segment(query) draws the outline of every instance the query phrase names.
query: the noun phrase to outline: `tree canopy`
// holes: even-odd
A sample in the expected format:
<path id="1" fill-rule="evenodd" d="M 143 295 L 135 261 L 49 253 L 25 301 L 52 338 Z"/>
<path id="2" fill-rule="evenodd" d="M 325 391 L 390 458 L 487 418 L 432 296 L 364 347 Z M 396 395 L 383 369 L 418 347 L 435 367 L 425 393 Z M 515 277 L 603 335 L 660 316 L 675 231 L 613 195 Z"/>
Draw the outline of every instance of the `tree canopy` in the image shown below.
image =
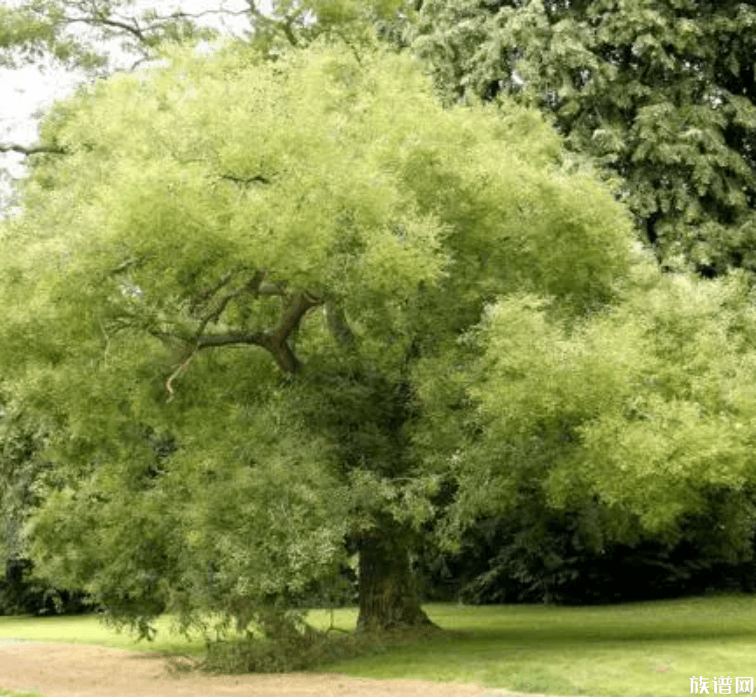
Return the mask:
<path id="1" fill-rule="evenodd" d="M 269 62 L 257 51 L 234 43 L 210 57 L 176 49 L 169 65 L 96 83 L 54 109 L 43 124 L 40 152 L 21 191 L 23 214 L 2 223 L 1 294 L 3 310 L 0 362 L 8 408 L 28 415 L 45 436 L 41 446 L 48 469 L 35 485 L 42 500 L 26 527 L 25 542 L 39 570 L 65 586 L 82 587 L 116 616 L 144 622 L 167 607 L 189 620 L 202 612 L 221 612 L 245 625 L 262 604 L 297 594 L 316 579 L 330 576 L 351 550 L 359 552 L 362 621 L 385 625 L 422 618 L 405 577 L 413 530 L 434 520 L 439 483 L 455 471 L 443 462 L 444 432 L 423 436 L 422 423 L 436 418 L 432 403 L 419 396 L 421 360 L 448 362 L 488 305 L 501 296 L 517 306 L 525 293 L 552 297 L 551 321 L 570 324 L 620 298 L 633 261 L 629 218 L 583 164 L 564 155 L 559 139 L 535 112 L 519 107 L 442 109 L 416 59 L 383 51 L 354 52 L 322 41 Z M 459 476 L 460 501 L 475 495 L 479 483 Z"/>
<path id="2" fill-rule="evenodd" d="M 251 30 L 244 38 L 272 57 L 288 46 L 304 46 L 319 36 L 338 36 L 360 46 L 375 29 L 388 45 L 409 46 L 432 65 L 438 88 L 448 101 L 471 98 L 495 99 L 500 93 L 547 113 L 572 150 L 586 155 L 623 182 L 619 192 L 664 269 L 690 269 L 711 278 L 733 267 L 753 270 L 754 142 L 753 54 L 756 18 L 749 3 L 673 2 L 669 0 L 565 2 L 542 0 L 472 4 L 447 0 L 407 3 L 399 0 L 276 2 L 265 13 L 254 3 L 236 10 L 221 6 L 196 14 L 161 7 L 138 12 L 130 3 L 86 3 L 52 0 L 5 8 L 0 56 L 9 65 L 50 55 L 67 65 L 106 73 L 110 57 L 93 39 L 116 39 L 141 62 L 160 58 L 164 47 L 211 38 L 219 33 L 202 25 L 207 16 L 249 20 Z M 0 151 L 37 152 L 22 144 L 0 144 Z M 88 32 L 70 31 L 85 26 Z"/>

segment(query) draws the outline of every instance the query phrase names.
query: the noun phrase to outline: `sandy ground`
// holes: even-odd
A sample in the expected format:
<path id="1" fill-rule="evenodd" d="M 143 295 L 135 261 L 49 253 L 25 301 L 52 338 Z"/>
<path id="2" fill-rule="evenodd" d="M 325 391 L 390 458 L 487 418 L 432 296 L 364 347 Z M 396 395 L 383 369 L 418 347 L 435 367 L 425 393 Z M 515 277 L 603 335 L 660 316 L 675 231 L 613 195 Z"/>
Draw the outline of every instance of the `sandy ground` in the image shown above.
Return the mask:
<path id="1" fill-rule="evenodd" d="M 354 678 L 333 674 L 300 673 L 277 675 L 211 676 L 171 672 L 165 658 L 153 653 L 136 653 L 118 649 L 84 645 L 7 641 L 0 641 L 0 687 L 18 691 L 37 692 L 46 697 L 312 697 L 487 697 L 528 697 L 468 684 L 454 684 L 415 680 L 379 680 Z"/>

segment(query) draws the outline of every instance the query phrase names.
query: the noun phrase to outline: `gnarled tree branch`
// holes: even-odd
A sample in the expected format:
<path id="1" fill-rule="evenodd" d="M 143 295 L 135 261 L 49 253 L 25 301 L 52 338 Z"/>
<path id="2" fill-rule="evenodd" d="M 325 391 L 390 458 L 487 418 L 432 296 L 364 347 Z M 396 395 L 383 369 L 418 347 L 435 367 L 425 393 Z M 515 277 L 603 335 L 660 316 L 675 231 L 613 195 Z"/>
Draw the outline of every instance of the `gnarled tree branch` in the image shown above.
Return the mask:
<path id="1" fill-rule="evenodd" d="M 267 330 L 242 333 L 229 333 L 214 335 L 202 335 L 197 338 L 195 344 L 197 350 L 234 345 L 258 345 L 269 351 L 273 356 L 280 369 L 289 373 L 295 373 L 302 366 L 287 343 L 288 338 L 299 324 L 306 313 L 312 308 L 322 304 L 322 298 L 310 291 L 300 291 L 293 294 L 291 301 L 284 310 L 276 325 Z"/>
<path id="2" fill-rule="evenodd" d="M 262 283 L 267 271 L 260 268 L 249 280 L 236 290 L 225 295 L 201 320 L 195 337 L 189 342 L 184 337 L 164 332 L 152 332 L 154 336 L 163 340 L 180 340 L 189 351 L 184 354 L 181 365 L 171 374 L 165 385 L 169 393 L 167 402 L 172 401 L 174 393 L 172 383 L 186 371 L 198 352 L 206 349 L 230 346 L 257 345 L 270 352 L 281 371 L 291 374 L 298 372 L 302 366 L 290 344 L 289 339 L 296 330 L 305 314 L 312 308 L 323 304 L 324 300 L 322 294 L 314 290 L 302 290 L 286 295 L 284 283 Z M 244 293 L 256 295 L 281 295 L 286 297 L 287 301 L 277 322 L 274 326 L 264 331 L 232 332 L 221 334 L 205 334 L 204 330 L 210 322 L 218 319 L 229 302 Z M 211 295 L 228 283 L 225 277 L 212 290 Z"/>
<path id="3" fill-rule="evenodd" d="M 69 154 L 68 150 L 64 148 L 56 146 L 34 146 L 28 147 L 17 144 L 0 144 L 0 152 L 16 152 L 27 156 L 37 154 L 58 154 L 60 155 Z"/>
<path id="4" fill-rule="evenodd" d="M 230 174 L 221 174 L 219 178 L 239 184 L 243 184 L 245 185 L 254 183 L 269 184 L 271 180 L 262 175 L 254 175 L 250 177 L 242 177 Z"/>
<path id="5" fill-rule="evenodd" d="M 114 28 L 122 30 L 132 35 L 141 43 L 147 42 L 144 32 L 140 27 L 136 19 L 131 19 L 132 24 L 100 15 L 92 17 L 66 18 L 65 23 L 66 25 L 81 23 L 91 26 L 96 26 L 100 25 Z"/>

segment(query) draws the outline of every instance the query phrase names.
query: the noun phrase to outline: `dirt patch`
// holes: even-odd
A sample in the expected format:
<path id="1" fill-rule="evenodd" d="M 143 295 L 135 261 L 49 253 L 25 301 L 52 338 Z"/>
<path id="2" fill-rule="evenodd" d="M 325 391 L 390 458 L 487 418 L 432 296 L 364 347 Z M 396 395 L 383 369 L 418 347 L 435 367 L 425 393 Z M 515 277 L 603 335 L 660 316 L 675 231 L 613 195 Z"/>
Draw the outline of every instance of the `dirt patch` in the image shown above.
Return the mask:
<path id="1" fill-rule="evenodd" d="M 19 691 L 38 692 L 46 697 L 315 697 L 503 697 L 528 697 L 484 688 L 479 685 L 440 683 L 417 680 L 381 680 L 353 678 L 335 674 L 300 673 L 276 675 L 212 676 L 170 672 L 166 658 L 155 653 L 137 653 L 118 649 L 87 645 L 4 641 L 0 645 L 0 687 Z"/>

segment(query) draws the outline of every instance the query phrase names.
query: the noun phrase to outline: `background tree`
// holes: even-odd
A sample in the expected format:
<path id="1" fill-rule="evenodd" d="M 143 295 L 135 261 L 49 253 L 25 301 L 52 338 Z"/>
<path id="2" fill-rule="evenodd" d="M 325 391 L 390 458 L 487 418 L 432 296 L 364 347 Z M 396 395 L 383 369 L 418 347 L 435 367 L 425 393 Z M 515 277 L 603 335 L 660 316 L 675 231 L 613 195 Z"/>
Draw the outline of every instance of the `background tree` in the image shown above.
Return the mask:
<path id="1" fill-rule="evenodd" d="M 489 101 L 502 93 L 547 113 L 572 150 L 588 155 L 622 181 L 622 197 L 638 220 L 644 241 L 650 244 L 662 265 L 673 270 L 690 269 L 709 277 L 733 268 L 756 269 L 754 224 L 756 98 L 752 58 L 756 44 L 756 10 L 751 3 L 654 0 L 607 0 L 571 1 L 537 0 L 470 3 L 465 0 L 428 0 L 422 4 L 414 48 L 433 65 L 437 84 L 449 102 L 478 97 Z"/>
<path id="2" fill-rule="evenodd" d="M 440 551 L 431 534 L 417 561 L 425 599 L 444 602 L 459 601 L 469 604 L 549 603 L 579 605 L 644 601 L 702 595 L 714 592 L 754 592 L 753 554 L 747 539 L 737 548 L 728 537 L 731 521 L 741 526 L 749 522 L 752 500 L 739 512 L 736 500 L 720 490 L 717 495 L 707 497 L 707 511 L 684 514 L 674 534 L 647 535 L 622 543 L 604 533 L 606 512 L 601 507 L 556 509 L 547 503 L 542 492 L 534 491 L 511 509 L 475 521 L 461 534 L 459 548 L 452 553 Z"/>
<path id="3" fill-rule="evenodd" d="M 413 422 L 424 419 L 430 404 L 416 399 L 414 366 L 420 358 L 452 356 L 459 336 L 478 322 L 486 302 L 526 290 L 553 295 L 556 317 L 578 317 L 612 301 L 630 262 L 629 224 L 623 211 L 587 172 L 563 163 L 560 142 L 535 113 L 524 109 L 442 109 L 414 62 L 406 56 L 318 47 L 286 53 L 273 63 L 238 43 L 207 59 L 177 51 L 168 67 L 99 83 L 53 110 L 43 127 L 41 146 L 59 146 L 67 155 L 39 155 L 21 194 L 25 214 L 3 223 L 2 256 L 3 321 L 0 363 L 18 406 L 53 420 L 45 455 L 56 471 L 27 529 L 33 558 L 41 573 L 67 586 L 83 587 L 116 618 L 131 620 L 148 634 L 148 620 L 164 609 L 179 613 L 187 624 L 205 612 L 219 612 L 245 627 L 273 602 L 287 602 L 315 579 L 332 576 L 350 551 L 359 553 L 360 627 L 425 625 L 406 555 L 420 526 L 431 519 L 437 482 L 450 475 L 447 463 L 409 441 Z"/>
<path id="4" fill-rule="evenodd" d="M 177 44 L 193 44 L 201 40 L 233 36 L 255 43 L 266 51 L 275 51 L 282 45 L 295 46 L 307 44 L 321 34 L 355 35 L 367 27 L 383 24 L 397 27 L 412 13 L 412 7 L 402 0 L 372 0 L 368 2 L 353 0 L 309 0 L 305 2 L 243 0 L 235 5 L 221 1 L 197 11 L 183 9 L 180 0 L 170 3 L 158 0 L 149 7 L 139 7 L 131 0 L 95 0 L 86 3 L 75 0 L 35 0 L 0 9 L 0 65 L 12 67 L 49 58 L 67 68 L 84 70 L 93 75 L 104 75 L 119 67 L 131 67 L 160 58 L 161 47 Z M 114 55 L 114 41 L 118 42 L 120 56 Z M 126 56 L 134 57 L 132 61 L 124 60 Z"/>
<path id="5" fill-rule="evenodd" d="M 191 43 L 198 40 L 212 38 L 218 32 L 200 26 L 200 20 L 209 15 L 218 15 L 223 18 L 239 17 L 253 10 L 246 8 L 234 11 L 219 3 L 217 7 L 194 13 L 183 11 L 174 4 L 169 8 L 166 3 L 156 3 L 153 7 L 138 9 L 130 0 L 82 2 L 71 0 L 45 0 L 41 2 L 24 2 L 0 9 L 0 26 L 4 27 L 0 39 L 0 57 L 4 66 L 14 67 L 48 57 L 68 68 L 85 70 L 96 75 L 106 74 L 122 61 L 113 61 L 113 40 L 117 41 L 121 53 L 133 57 L 131 65 L 152 60 L 159 56 L 159 47 L 168 43 Z"/>

